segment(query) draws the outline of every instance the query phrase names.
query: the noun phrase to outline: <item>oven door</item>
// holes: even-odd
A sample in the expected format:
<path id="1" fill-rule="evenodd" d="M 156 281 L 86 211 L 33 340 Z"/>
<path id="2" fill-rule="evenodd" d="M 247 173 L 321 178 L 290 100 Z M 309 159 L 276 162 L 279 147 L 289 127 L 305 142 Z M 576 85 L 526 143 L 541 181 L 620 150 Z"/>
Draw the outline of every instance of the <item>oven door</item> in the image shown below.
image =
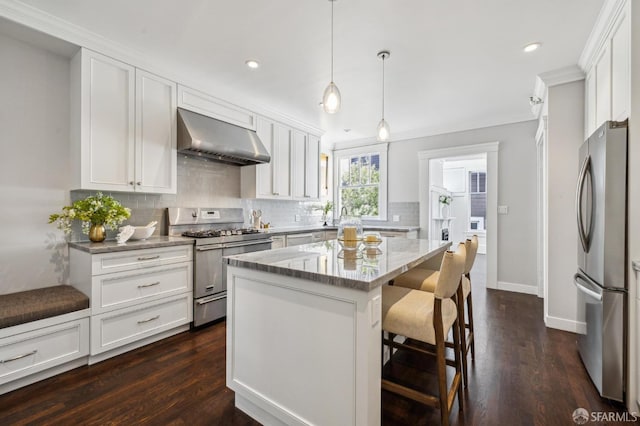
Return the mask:
<path id="1" fill-rule="evenodd" d="M 222 264 L 223 248 L 222 244 L 213 244 L 196 247 L 196 251 L 194 259 L 194 298 L 199 298 L 215 294 L 225 290 L 223 277 Z"/>

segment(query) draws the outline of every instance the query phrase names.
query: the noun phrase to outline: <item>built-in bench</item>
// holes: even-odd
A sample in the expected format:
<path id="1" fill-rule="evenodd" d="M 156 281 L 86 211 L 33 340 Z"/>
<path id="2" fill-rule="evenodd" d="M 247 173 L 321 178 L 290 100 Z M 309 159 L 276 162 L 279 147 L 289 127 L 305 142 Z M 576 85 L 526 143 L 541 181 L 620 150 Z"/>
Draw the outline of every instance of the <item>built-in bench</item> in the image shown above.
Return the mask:
<path id="1" fill-rule="evenodd" d="M 89 348 L 89 298 L 72 286 L 62 285 L 8 294 L 0 295 L 0 394 L 7 392 L 87 363 Z"/>

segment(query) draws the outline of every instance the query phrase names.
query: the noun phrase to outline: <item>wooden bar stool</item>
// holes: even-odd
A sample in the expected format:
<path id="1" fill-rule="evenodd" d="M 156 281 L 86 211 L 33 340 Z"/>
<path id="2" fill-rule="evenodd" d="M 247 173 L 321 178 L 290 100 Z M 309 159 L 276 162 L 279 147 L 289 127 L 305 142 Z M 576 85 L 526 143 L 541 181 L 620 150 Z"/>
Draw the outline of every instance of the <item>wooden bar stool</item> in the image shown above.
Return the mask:
<path id="1" fill-rule="evenodd" d="M 382 286 L 382 314 L 383 346 L 388 345 L 393 355 L 393 348 L 404 348 L 436 357 L 439 395 L 437 396 L 426 394 L 383 378 L 381 388 L 424 404 L 439 408 L 441 412 L 441 425 L 448 425 L 450 412 L 457 393 L 458 397 L 459 409 L 463 409 L 461 378 L 461 359 L 460 330 L 457 325 L 458 313 L 456 302 L 451 299 L 456 297 L 465 265 L 465 246 L 461 243 L 459 249 L 456 253 L 448 251 L 444 254 L 434 293 L 393 286 Z M 408 344 L 406 340 L 403 344 L 393 340 L 394 334 L 435 346 L 435 353 L 431 351 Z M 453 342 L 455 361 L 445 359 L 446 337 L 453 328 Z M 456 367 L 451 387 L 447 390 L 446 364 Z M 384 331 L 390 335 L 388 339 L 384 337 Z"/>
<path id="2" fill-rule="evenodd" d="M 461 293 L 459 297 L 462 302 L 458 304 L 458 318 L 461 336 L 461 346 L 463 353 L 462 362 L 462 366 L 464 381 L 464 386 L 468 388 L 468 377 L 467 356 L 470 349 L 472 360 L 475 360 L 474 332 L 470 272 L 473 266 L 477 252 L 478 246 L 478 239 L 477 235 L 473 235 L 471 239 L 467 239 L 464 243 L 466 250 L 465 266 L 459 291 Z M 421 268 L 417 267 L 410 270 L 394 279 L 393 285 L 396 286 L 430 292 L 434 292 L 440 271 Z M 468 323 L 465 319 L 464 305 L 466 301 Z M 467 335 L 466 329 L 470 330 Z"/>

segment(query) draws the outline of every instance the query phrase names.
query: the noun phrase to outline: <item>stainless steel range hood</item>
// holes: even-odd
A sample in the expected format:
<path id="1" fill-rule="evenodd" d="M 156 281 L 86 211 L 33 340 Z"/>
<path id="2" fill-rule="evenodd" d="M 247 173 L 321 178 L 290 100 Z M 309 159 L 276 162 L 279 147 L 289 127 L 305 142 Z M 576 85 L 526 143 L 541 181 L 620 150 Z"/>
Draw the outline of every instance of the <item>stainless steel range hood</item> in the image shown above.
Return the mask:
<path id="1" fill-rule="evenodd" d="M 178 152 L 183 154 L 241 166 L 268 163 L 271 159 L 269 153 L 260 140 L 255 131 L 250 130 L 190 111 L 178 107 L 178 132 L 177 136 Z"/>

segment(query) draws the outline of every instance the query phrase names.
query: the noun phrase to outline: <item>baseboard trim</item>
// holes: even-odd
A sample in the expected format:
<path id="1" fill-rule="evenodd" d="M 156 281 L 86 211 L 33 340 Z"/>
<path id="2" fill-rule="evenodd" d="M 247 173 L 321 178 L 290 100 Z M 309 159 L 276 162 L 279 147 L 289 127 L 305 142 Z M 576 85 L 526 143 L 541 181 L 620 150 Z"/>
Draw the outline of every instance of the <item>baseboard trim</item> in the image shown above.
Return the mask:
<path id="1" fill-rule="evenodd" d="M 497 284 L 496 289 L 500 290 L 520 293 L 536 295 L 538 294 L 538 288 L 535 286 L 517 283 L 512 283 L 508 282 L 498 281 Z"/>
<path id="2" fill-rule="evenodd" d="M 545 324 L 548 328 L 552 328 L 579 334 L 586 334 L 586 323 L 547 315 L 544 319 Z"/>

